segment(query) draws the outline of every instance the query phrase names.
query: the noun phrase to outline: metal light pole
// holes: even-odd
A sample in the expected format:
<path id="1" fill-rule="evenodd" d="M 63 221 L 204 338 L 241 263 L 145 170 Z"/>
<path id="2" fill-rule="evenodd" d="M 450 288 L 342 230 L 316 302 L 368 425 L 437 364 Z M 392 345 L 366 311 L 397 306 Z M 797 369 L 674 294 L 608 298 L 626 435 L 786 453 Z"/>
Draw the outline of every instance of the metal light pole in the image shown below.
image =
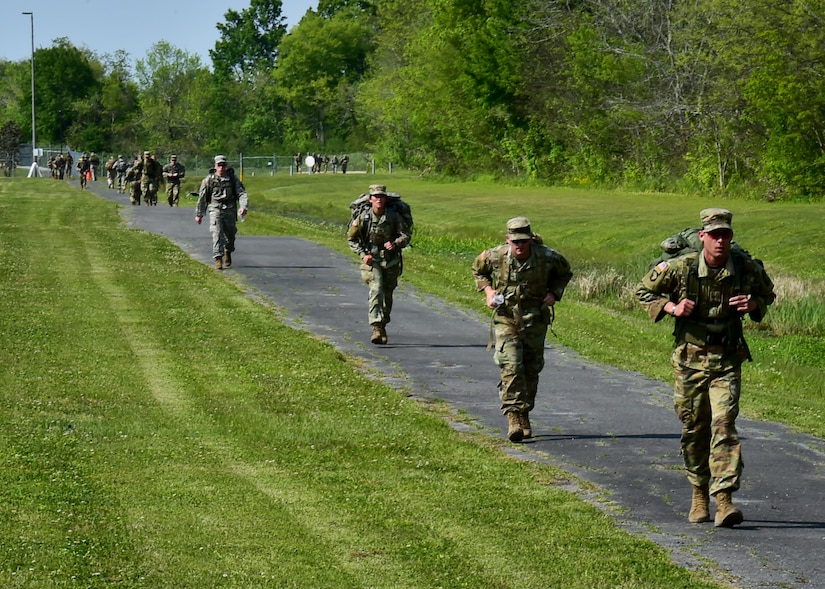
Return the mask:
<path id="1" fill-rule="evenodd" d="M 35 149 L 36 143 L 36 126 L 35 103 L 35 57 L 34 34 L 34 27 L 33 12 L 22 12 L 23 15 L 29 15 L 31 23 L 31 96 L 32 126 L 32 169 L 29 174 L 31 177 L 33 171 L 35 176 L 40 176 L 37 157 Z"/>

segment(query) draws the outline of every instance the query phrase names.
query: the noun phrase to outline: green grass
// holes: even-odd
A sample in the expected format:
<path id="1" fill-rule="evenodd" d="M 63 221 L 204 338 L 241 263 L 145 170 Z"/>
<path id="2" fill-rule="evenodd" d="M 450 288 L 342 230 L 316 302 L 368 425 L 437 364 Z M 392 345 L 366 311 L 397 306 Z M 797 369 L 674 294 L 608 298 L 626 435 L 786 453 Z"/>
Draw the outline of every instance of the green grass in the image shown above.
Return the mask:
<path id="1" fill-rule="evenodd" d="M 247 297 L 229 279 L 196 262 L 162 238 L 124 227 L 114 204 L 56 182 L 0 179 L 0 234 L 4 255 L 0 283 L 5 304 L 0 330 L 0 585 L 25 588 L 60 587 L 348 587 L 701 588 L 715 585 L 672 564 L 663 548 L 619 530 L 606 514 L 561 488 L 568 476 L 549 467 L 506 458 L 495 440 L 451 430 L 438 406 L 425 406 L 365 376 L 332 347 L 285 326 L 275 310 Z M 331 226 L 309 222 L 316 211 L 285 219 L 260 212 L 281 207 L 278 188 L 267 189 L 267 200 L 250 181 L 256 212 L 243 227 L 245 232 L 301 229 L 323 241 L 334 239 Z M 468 289 L 464 270 L 440 268 L 441 260 L 411 254 L 416 265 L 432 259 L 431 280 L 450 275 Z M 345 211 L 356 183 L 337 191 Z M 302 187 L 314 207 L 321 201 L 316 192 Z"/>
<path id="2" fill-rule="evenodd" d="M 389 190 L 401 193 L 413 208 L 416 225 L 413 248 L 405 254 L 405 281 L 464 307 L 482 311 L 482 297 L 474 292 L 469 268 L 474 255 L 502 240 L 506 218 L 526 214 L 547 243 L 567 256 L 576 274 L 565 299 L 556 309 L 555 340 L 592 359 L 670 382 L 672 377 L 668 356 L 672 340 L 670 318 L 653 325 L 632 295 L 649 262 L 661 253 L 658 245 L 664 237 L 699 223 L 699 210 L 713 205 L 732 209 L 737 240 L 764 261 L 779 296 L 761 325 L 745 321 L 746 333 L 755 361 L 745 366 L 742 404 L 744 415 L 780 421 L 801 431 L 825 438 L 825 262 L 825 240 L 821 235 L 821 223 L 825 215 L 825 203 L 775 203 L 690 197 L 676 195 L 592 191 L 538 187 L 509 187 L 487 183 L 455 183 L 428 181 L 398 174 L 391 176 L 358 176 L 324 175 L 249 179 L 247 187 L 252 195 L 253 213 L 243 230 L 263 234 L 284 233 L 302 235 L 346 252 L 345 232 L 349 202 L 371 183 L 386 182 Z"/>

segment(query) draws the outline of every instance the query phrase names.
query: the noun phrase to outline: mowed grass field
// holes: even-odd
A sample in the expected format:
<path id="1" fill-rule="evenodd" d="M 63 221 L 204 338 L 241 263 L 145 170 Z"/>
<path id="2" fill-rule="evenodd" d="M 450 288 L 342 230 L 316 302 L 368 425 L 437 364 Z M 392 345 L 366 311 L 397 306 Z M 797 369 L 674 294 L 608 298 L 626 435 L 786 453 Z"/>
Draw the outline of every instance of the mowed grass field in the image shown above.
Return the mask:
<path id="1" fill-rule="evenodd" d="M 190 259 L 164 239 L 125 227 L 114 204 L 59 183 L 21 180 L 0 180 L 0 222 L 4 261 L 0 269 L 6 308 L 0 319 L 0 478 L 0 584 L 10 587 L 628 587 L 712 587 L 713 571 L 688 572 L 672 564 L 665 550 L 619 530 L 608 516 L 568 491 L 568 476 L 549 467 L 512 460 L 501 451 L 502 442 L 451 430 L 437 401 L 424 406 L 364 375 L 354 360 L 281 322 L 277 311 L 247 297 L 228 277 Z M 549 243 L 567 255 L 579 276 L 557 313 L 557 340 L 597 359 L 667 378 L 668 326 L 652 326 L 622 291 L 668 234 L 692 224 L 709 200 L 511 188 L 485 184 L 444 184 L 406 177 L 327 176 L 245 178 L 253 207 L 242 233 L 303 235 L 343 250 L 349 202 L 371 182 L 385 182 L 413 203 L 417 226 L 414 247 L 407 253 L 404 279 L 466 307 L 481 309 L 468 272 L 472 256 L 499 240 L 508 217 L 526 213 Z M 817 335 L 749 333 L 756 361 L 746 369 L 745 409 L 781 419 L 819 435 L 813 415 L 822 411 L 821 357 Z M 800 300 L 812 297 L 812 319 L 822 321 L 816 302 L 823 272 L 806 266 L 822 254 L 817 228 L 822 206 L 730 202 L 744 244 L 763 258 L 771 274 L 807 285 Z M 772 237 L 753 219 L 762 217 L 785 229 Z M 585 276 L 595 283 L 612 276 L 610 284 L 587 292 Z M 783 409 L 782 395 L 794 394 L 797 411 Z M 774 390 L 793 382 L 809 389 Z M 687 210 L 673 221 L 670 214 L 676 206 Z M 786 304 L 791 311 L 800 304 L 789 295 Z"/>

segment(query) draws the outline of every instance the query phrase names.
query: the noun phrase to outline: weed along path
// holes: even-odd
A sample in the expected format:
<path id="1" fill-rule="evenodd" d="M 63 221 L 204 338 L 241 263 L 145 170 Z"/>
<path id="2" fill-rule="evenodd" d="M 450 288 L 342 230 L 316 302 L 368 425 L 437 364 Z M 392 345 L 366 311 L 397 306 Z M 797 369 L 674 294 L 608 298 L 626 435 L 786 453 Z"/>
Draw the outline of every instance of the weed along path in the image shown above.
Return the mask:
<path id="1" fill-rule="evenodd" d="M 495 388 L 499 373 L 485 347 L 489 336 L 488 318 L 461 311 L 403 284 L 397 293 L 387 346 L 370 345 L 366 313 L 367 289 L 361 282 L 355 259 L 295 237 L 246 237 L 241 226 L 232 268 L 223 272 L 247 287 L 250 294 L 272 302 L 283 311 L 285 320 L 296 327 L 323 338 L 343 352 L 361 358 L 392 385 L 420 398 L 444 400 L 457 415 L 455 427 L 477 430 L 499 440 L 507 453 L 526 460 L 546 461 L 595 486 L 592 493 L 571 482 L 571 490 L 603 507 L 623 526 L 668 548 L 675 561 L 689 567 L 714 569 L 716 576 L 742 588 L 825 588 L 825 442 L 792 432 L 780 424 L 739 419 L 746 463 L 742 489 L 734 496 L 747 520 L 735 529 L 714 528 L 712 523 L 688 524 L 690 488 L 682 472 L 679 451 L 680 424 L 671 408 L 671 385 L 586 361 L 570 351 L 549 343 L 536 408 L 531 414 L 535 438 L 519 445 L 506 442 Z M 192 208 L 129 206 L 127 197 L 93 183 L 92 190 L 123 205 L 123 213 L 130 225 L 167 237 L 194 258 L 211 265 L 211 241 L 207 225 L 196 225 Z M 571 329 L 561 311 L 556 329 Z"/>

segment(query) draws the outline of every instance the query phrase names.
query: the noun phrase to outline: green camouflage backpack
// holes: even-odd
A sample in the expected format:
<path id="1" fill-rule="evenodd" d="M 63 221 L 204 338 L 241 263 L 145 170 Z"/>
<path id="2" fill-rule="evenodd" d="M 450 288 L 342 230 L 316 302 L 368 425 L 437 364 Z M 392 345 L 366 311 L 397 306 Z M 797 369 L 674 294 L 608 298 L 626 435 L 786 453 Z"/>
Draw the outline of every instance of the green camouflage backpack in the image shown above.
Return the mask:
<path id="1" fill-rule="evenodd" d="M 668 237 L 659 244 L 663 253 L 651 263 L 649 267 L 653 268 L 661 262 L 675 258 L 688 253 L 702 251 L 703 245 L 699 237 L 700 228 L 686 228 L 680 232 Z M 761 266 L 763 265 L 761 261 L 752 257 L 750 253 L 733 240 L 731 243 L 731 251 L 743 254 L 747 259 L 752 259 Z"/>
<path id="2" fill-rule="evenodd" d="M 411 238 L 413 230 L 413 218 L 410 205 L 401 199 L 400 194 L 392 192 L 387 192 L 388 197 L 386 206 L 388 210 L 396 211 L 402 218 L 409 229 Z M 363 193 L 350 204 L 351 216 L 350 222 L 357 220 L 363 214 L 369 211 L 371 207 L 369 193 Z"/>

